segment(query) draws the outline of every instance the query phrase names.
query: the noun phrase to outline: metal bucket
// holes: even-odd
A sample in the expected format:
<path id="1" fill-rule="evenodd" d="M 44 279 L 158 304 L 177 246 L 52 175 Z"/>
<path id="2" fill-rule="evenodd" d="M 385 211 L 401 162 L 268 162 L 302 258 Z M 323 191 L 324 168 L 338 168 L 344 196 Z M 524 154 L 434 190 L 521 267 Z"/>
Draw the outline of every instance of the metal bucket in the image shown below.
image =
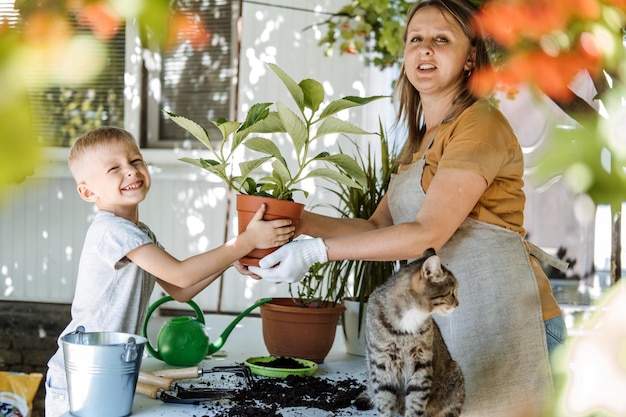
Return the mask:
<path id="1" fill-rule="evenodd" d="M 113 417 L 122 417 L 131 414 L 133 400 L 145 344 L 148 339 L 134 334 L 107 332 L 98 332 L 86 333 L 84 327 L 79 326 L 76 331 L 68 334 L 61 338 L 64 355 L 70 406 L 70 413 L 77 416 L 88 417 L 102 416 Z"/>

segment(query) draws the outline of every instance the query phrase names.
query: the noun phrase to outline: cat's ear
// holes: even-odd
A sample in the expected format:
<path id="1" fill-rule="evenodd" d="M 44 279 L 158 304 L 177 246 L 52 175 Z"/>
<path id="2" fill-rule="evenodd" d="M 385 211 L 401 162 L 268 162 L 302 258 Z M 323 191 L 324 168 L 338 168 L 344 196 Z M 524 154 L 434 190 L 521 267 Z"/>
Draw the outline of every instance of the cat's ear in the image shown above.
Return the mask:
<path id="1" fill-rule="evenodd" d="M 444 275 L 442 273 L 441 262 L 439 256 L 433 255 L 426 259 L 422 266 L 422 274 L 424 278 L 430 281 L 435 282 L 440 281 Z"/>

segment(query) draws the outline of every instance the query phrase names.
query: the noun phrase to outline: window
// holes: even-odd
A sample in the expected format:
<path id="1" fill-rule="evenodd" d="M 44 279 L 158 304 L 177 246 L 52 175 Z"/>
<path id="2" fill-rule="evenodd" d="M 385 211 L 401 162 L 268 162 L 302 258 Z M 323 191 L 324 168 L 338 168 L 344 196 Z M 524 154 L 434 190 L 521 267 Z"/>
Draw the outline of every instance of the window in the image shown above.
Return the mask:
<path id="1" fill-rule="evenodd" d="M 130 21 L 101 50 L 106 63 L 104 70 L 95 78 L 83 84 L 49 85 L 42 79 L 41 88 L 34 87 L 30 92 L 31 105 L 41 143 L 50 146 L 70 146 L 74 139 L 89 130 L 102 125 L 122 126 L 132 132 L 144 147 L 166 148 L 180 145 L 186 133 L 164 116 L 161 110 L 165 109 L 199 122 L 213 134 L 218 134 L 209 122 L 222 117 L 233 118 L 234 110 L 238 46 L 237 23 L 240 16 L 240 2 L 229 0 L 172 0 L 172 9 L 180 13 L 200 17 L 207 40 L 201 47 L 185 39 L 193 38 L 193 33 L 177 33 L 180 42 L 170 50 L 150 51 L 139 47 L 137 39 L 138 30 L 135 23 Z M 76 35 L 87 34 L 90 30 L 72 21 Z"/>
<path id="2" fill-rule="evenodd" d="M 223 118 L 233 118 L 236 86 L 238 44 L 237 23 L 239 16 L 239 2 L 230 0 L 177 0 L 178 10 L 184 13 L 191 13 L 201 16 L 205 24 L 204 29 L 208 34 L 206 47 L 200 49 L 192 47 L 190 42 L 181 42 L 175 49 L 162 53 L 162 65 L 156 67 L 156 71 L 148 75 L 148 84 L 151 88 L 148 99 L 147 138 L 149 147 L 173 146 L 182 139 L 191 139 L 191 136 L 185 137 L 182 129 L 163 116 L 161 109 L 182 115 L 200 123 L 208 130 L 211 136 L 219 133 L 208 121 Z M 182 39 L 190 38 L 182 34 Z M 154 93 L 160 92 L 160 97 Z"/>
<path id="3" fill-rule="evenodd" d="M 94 78 L 85 83 L 75 84 L 69 83 L 62 85 L 51 86 L 49 80 L 41 78 L 41 88 L 37 88 L 38 80 L 32 80 L 31 85 L 35 86 L 29 93 L 31 106 L 40 144 L 48 146 L 70 146 L 77 137 L 90 130 L 100 126 L 108 125 L 124 127 L 124 96 L 125 50 L 126 30 L 122 29 L 118 31 L 114 38 L 102 46 L 100 53 L 105 61 L 102 71 Z M 89 34 L 90 30 L 73 22 L 77 37 Z M 71 62 L 63 65 L 73 65 Z M 50 71 L 57 70 L 50 67 Z"/>

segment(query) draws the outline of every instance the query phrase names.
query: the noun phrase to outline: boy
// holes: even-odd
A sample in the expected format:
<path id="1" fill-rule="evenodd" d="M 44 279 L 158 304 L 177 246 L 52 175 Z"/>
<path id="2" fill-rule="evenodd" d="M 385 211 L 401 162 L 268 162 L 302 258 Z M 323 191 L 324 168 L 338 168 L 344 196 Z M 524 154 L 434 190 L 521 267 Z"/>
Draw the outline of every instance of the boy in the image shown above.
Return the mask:
<path id="1" fill-rule="evenodd" d="M 175 299 L 182 302 L 188 301 L 221 275 L 232 263 L 256 248 L 270 248 L 284 244 L 292 237 L 294 229 L 289 220 L 263 221 L 264 205 L 259 209 L 245 232 L 219 247 L 181 261 L 173 257 L 160 246 L 151 230 L 139 221 L 138 206 L 145 198 L 151 186 L 150 174 L 132 135 L 123 129 L 103 126 L 80 137 L 70 150 L 69 166 L 77 185 L 77 190 L 82 199 L 97 206 L 98 211 L 87 232 L 79 265 L 75 296 L 72 305 L 72 319 L 59 338 L 59 348 L 49 362 L 46 380 L 46 417 L 59 416 L 69 410 L 63 355 L 60 338 L 80 325 L 90 332 L 120 332 L 138 334 L 141 328 L 155 281 Z"/>

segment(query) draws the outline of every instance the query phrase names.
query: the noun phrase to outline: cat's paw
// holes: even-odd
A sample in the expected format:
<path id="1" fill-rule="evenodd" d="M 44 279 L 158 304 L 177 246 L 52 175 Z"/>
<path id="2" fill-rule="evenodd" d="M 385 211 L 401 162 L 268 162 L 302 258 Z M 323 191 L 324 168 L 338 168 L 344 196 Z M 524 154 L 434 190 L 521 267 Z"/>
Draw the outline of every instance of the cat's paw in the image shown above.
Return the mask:
<path id="1" fill-rule="evenodd" d="M 354 405 L 357 409 L 358 410 L 363 411 L 372 409 L 373 405 L 366 391 L 364 391 L 354 400 Z"/>

